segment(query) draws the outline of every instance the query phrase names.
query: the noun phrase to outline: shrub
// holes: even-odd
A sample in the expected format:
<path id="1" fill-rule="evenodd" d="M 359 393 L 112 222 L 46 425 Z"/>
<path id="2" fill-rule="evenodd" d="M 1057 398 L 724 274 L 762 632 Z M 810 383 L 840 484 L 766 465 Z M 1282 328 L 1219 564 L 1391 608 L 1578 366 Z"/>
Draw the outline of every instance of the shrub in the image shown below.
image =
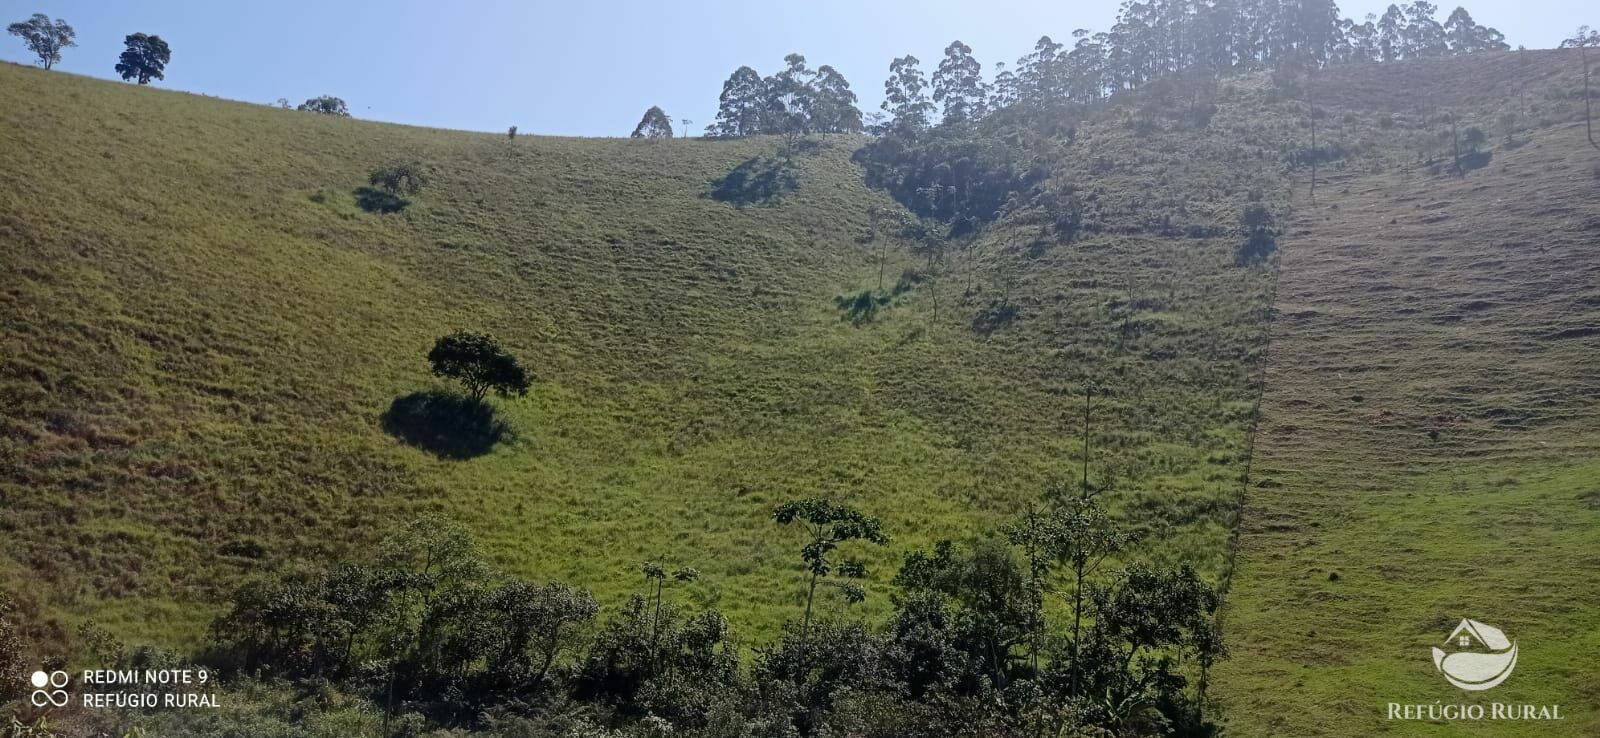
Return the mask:
<path id="1" fill-rule="evenodd" d="M 971 329 L 975 332 L 983 335 L 987 335 L 1006 326 L 1015 321 L 1020 314 L 1019 307 L 1007 300 L 993 300 L 984 308 L 979 311 L 971 323 Z"/>
<path id="2" fill-rule="evenodd" d="M 339 117 L 350 117 L 346 103 L 339 97 L 325 95 L 309 99 L 297 107 L 298 110 Z"/>
<path id="3" fill-rule="evenodd" d="M 0 592 L 0 674 L 4 674 L 7 678 L 0 678 L 0 704 L 4 704 L 14 697 L 22 697 L 23 681 L 14 677 L 29 673 L 25 665 L 29 663 L 24 653 L 24 646 L 20 633 L 12 621 L 13 607 L 5 595 Z"/>
<path id="4" fill-rule="evenodd" d="M 413 195 L 421 191 L 428 182 L 428 176 L 423 166 L 415 161 L 395 163 L 373 171 L 369 177 L 369 184 L 395 195 Z"/>
<path id="5" fill-rule="evenodd" d="M 902 273 L 892 291 L 893 296 L 897 296 L 909 291 L 922 282 L 927 278 L 921 272 L 911 269 L 906 269 Z"/>
<path id="6" fill-rule="evenodd" d="M 864 290 L 853 295 L 843 295 L 835 297 L 835 304 L 843 313 L 841 319 L 849 322 L 858 327 L 873 321 L 880 307 L 890 302 L 888 297 L 880 297 L 870 290 Z"/>
<path id="7" fill-rule="evenodd" d="M 1246 207 L 1240 219 L 1245 239 L 1236 250 L 1235 264 L 1242 266 L 1257 263 L 1266 259 L 1276 250 L 1274 219 L 1270 211 L 1261 203 L 1252 203 Z"/>

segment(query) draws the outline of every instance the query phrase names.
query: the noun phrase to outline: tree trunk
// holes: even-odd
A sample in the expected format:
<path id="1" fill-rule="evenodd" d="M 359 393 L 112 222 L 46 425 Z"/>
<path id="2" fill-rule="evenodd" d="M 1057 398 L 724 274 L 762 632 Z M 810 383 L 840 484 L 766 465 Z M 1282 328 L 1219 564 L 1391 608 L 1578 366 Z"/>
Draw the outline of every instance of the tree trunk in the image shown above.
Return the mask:
<path id="1" fill-rule="evenodd" d="M 656 589 L 654 614 L 652 619 L 650 660 L 652 674 L 657 660 L 659 626 L 659 622 L 661 611 L 661 600 L 663 579 L 657 579 Z"/>
<path id="2" fill-rule="evenodd" d="M 1314 66 L 1312 71 L 1308 72 L 1307 79 L 1307 90 L 1308 102 L 1310 109 L 1309 113 L 1311 142 L 1311 177 L 1309 195 L 1311 202 L 1315 204 L 1315 190 L 1319 153 L 1317 148 L 1316 129 L 1316 115 L 1314 97 Z"/>
<path id="3" fill-rule="evenodd" d="M 1075 562 L 1074 620 L 1073 629 L 1072 656 L 1072 665 L 1070 686 L 1072 695 L 1076 696 L 1078 692 L 1079 673 L 1081 668 L 1079 659 L 1081 630 L 1081 607 L 1084 573 L 1084 563 L 1081 555 Z"/>
<path id="4" fill-rule="evenodd" d="M 1454 165 L 1458 176 L 1464 176 L 1464 171 L 1461 164 L 1460 143 L 1457 120 L 1453 114 L 1451 120 L 1453 144 L 1453 149 Z"/>
<path id="5" fill-rule="evenodd" d="M 802 631 L 801 635 L 802 645 L 808 641 L 809 625 L 811 619 L 815 590 L 818 583 L 818 575 L 813 573 L 809 586 L 805 609 L 803 617 Z"/>
<path id="6" fill-rule="evenodd" d="M 391 734 L 389 729 L 391 716 L 393 712 L 394 690 L 396 677 L 397 655 L 392 655 L 389 670 L 386 701 L 384 713 L 382 732 L 383 738 L 389 738 Z"/>
<path id="7" fill-rule="evenodd" d="M 1587 60 L 1587 47 L 1580 46 L 1580 52 L 1583 65 L 1584 94 L 1586 121 L 1586 134 L 1591 146 L 1600 149 L 1600 144 L 1596 143 L 1592 128 L 1592 117 L 1589 84 L 1589 66 Z"/>
<path id="8" fill-rule="evenodd" d="M 535 681 L 535 685 L 543 685 L 550 669 L 559 650 L 558 641 L 560 625 L 555 625 L 551 630 L 546 646 L 543 662 Z"/>
<path id="9" fill-rule="evenodd" d="M 1083 455 L 1082 470 L 1081 493 L 1086 495 L 1089 489 L 1088 478 L 1090 450 L 1090 405 L 1093 391 L 1090 387 L 1086 389 L 1083 422 Z"/>
<path id="10" fill-rule="evenodd" d="M 881 294 L 883 288 L 885 265 L 887 246 L 887 241 L 880 244 L 878 279 L 878 290 Z M 875 226 L 874 228 L 874 238 L 877 238 Z"/>
<path id="11" fill-rule="evenodd" d="M 1029 534 L 1026 550 L 1029 562 L 1030 574 L 1035 592 L 1029 632 L 1029 641 L 1030 665 L 1036 676 L 1038 672 L 1038 633 L 1042 615 L 1043 586 L 1040 580 L 1037 554 L 1034 548 L 1034 533 L 1037 529 L 1037 525 L 1034 502 L 1029 502 L 1027 515 Z"/>

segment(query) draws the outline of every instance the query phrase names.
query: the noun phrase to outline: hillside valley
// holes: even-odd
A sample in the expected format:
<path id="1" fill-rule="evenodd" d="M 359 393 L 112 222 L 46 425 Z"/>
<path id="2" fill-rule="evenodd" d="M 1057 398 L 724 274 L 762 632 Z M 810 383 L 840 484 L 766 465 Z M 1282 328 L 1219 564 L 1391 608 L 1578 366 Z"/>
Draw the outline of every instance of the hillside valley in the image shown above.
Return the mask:
<path id="1" fill-rule="evenodd" d="M 746 652 L 780 637 L 808 603 L 801 534 L 772 522 L 774 507 L 799 498 L 830 498 L 881 519 L 888 545 L 860 546 L 865 600 L 829 589 L 817 597 L 826 618 L 882 623 L 904 599 L 896 574 L 912 552 L 999 537 L 1056 489 L 1091 487 L 1133 541 L 1107 562 L 1189 566 L 1223 594 L 1219 623 L 1230 652 L 1208 676 L 1226 735 L 1351 735 L 1416 729 L 1384 720 L 1383 704 L 1461 700 L 1426 657 L 1461 617 L 1491 621 L 1521 639 L 1524 660 L 1497 699 L 1564 705 L 1564 724 L 1514 724 L 1503 735 L 1568 735 L 1600 730 L 1600 689 L 1589 656 L 1600 643 L 1600 461 L 1600 152 L 1585 140 L 1578 65 L 1562 50 L 1334 66 L 1293 80 L 1263 72 L 1226 77 L 1202 89 L 1154 86 L 1050 113 L 1048 135 L 1032 121 L 998 129 L 1033 179 L 996 217 L 932 250 L 913 234 L 915 204 L 874 182 L 868 135 L 816 134 L 797 147 L 779 138 L 580 139 L 446 131 L 341 119 L 0 64 L 0 311 L 0 585 L 38 656 L 84 662 L 86 623 L 129 644 L 203 650 L 240 584 L 370 555 L 406 523 L 432 513 L 462 523 L 498 571 L 586 588 L 607 613 L 649 589 L 642 562 L 697 569 L 698 579 L 671 585 L 674 603 L 722 612 Z M 479 424 L 442 431 L 431 412 L 455 392 L 424 360 L 436 337 L 461 329 L 493 334 L 530 369 L 527 397 L 491 398 Z M 367 212 L 359 200 L 372 170 L 405 159 L 427 167 L 428 183 L 400 213 Z M 1252 206 L 1274 215 L 1275 252 L 1261 260 L 1240 258 Z M 1448 131 L 1485 133 L 1459 174 Z M 863 292 L 875 296 L 865 315 L 848 307 Z"/>

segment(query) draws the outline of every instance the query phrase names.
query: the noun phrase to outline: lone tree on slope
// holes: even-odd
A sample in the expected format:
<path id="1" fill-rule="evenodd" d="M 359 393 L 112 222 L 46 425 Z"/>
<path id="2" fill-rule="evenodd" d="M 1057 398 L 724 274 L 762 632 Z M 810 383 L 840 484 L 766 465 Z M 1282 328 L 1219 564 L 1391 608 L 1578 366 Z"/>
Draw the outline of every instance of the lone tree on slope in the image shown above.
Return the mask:
<path id="1" fill-rule="evenodd" d="M 14 22 L 8 26 L 8 32 L 23 39 L 29 50 L 37 55 L 43 68 L 48 70 L 61 61 L 61 49 L 76 46 L 74 29 L 63 20 L 57 19 L 53 21 L 46 14 L 36 13 L 27 21 Z"/>
<path id="2" fill-rule="evenodd" d="M 659 106 L 652 106 L 645 113 L 632 133 L 631 138 L 672 138 L 674 134 L 670 119 Z"/>
<path id="3" fill-rule="evenodd" d="M 157 35 L 149 35 L 142 33 L 135 33 L 125 37 L 126 50 L 121 54 L 119 63 L 115 67 L 115 71 L 119 73 L 124 80 L 136 80 L 139 85 L 148 84 L 151 79 L 164 79 L 164 67 L 170 60 L 170 49 L 167 43 Z"/>
<path id="4" fill-rule="evenodd" d="M 1600 143 L 1596 143 L 1593 133 L 1592 124 L 1592 112 L 1590 88 L 1590 77 L 1589 64 L 1587 56 L 1589 48 L 1600 48 L 1600 31 L 1592 30 L 1586 25 L 1580 26 L 1574 37 L 1564 40 L 1561 44 L 1561 48 L 1577 48 L 1580 52 L 1580 57 L 1583 69 L 1583 90 L 1585 110 L 1586 136 L 1592 146 L 1600 150 Z"/>
<path id="5" fill-rule="evenodd" d="M 395 195 L 413 195 L 419 193 L 428 183 L 429 179 L 426 169 L 418 162 L 398 162 L 386 166 L 372 172 L 369 177 L 369 184 Z"/>
<path id="6" fill-rule="evenodd" d="M 526 373 L 514 357 L 505 352 L 491 335 L 459 331 L 438 339 L 427 357 L 432 365 L 433 375 L 460 381 L 474 401 L 480 402 L 491 389 L 500 396 L 525 395 L 531 384 Z"/>

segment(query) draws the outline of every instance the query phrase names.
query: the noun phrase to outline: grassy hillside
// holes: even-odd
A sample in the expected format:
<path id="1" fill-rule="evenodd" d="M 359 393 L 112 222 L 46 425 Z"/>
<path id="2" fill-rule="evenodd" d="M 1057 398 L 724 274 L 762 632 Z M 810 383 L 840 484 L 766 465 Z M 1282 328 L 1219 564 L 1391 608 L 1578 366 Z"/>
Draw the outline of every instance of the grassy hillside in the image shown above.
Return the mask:
<path id="1" fill-rule="evenodd" d="M 505 571 L 589 587 L 608 608 L 642 587 L 641 560 L 698 567 L 703 579 L 676 594 L 727 613 L 748 644 L 763 642 L 804 602 L 798 535 L 769 521 L 774 505 L 799 496 L 827 496 L 882 518 L 893 545 L 868 551 L 871 623 L 888 611 L 888 580 L 905 554 L 940 539 L 991 535 L 1052 483 L 1088 476 L 1139 542 L 1127 558 L 1189 564 L 1230 589 L 1224 624 L 1233 655 L 1213 676 L 1231 735 L 1422 733 L 1438 727 L 1382 721 L 1384 703 L 1466 700 L 1434 674 L 1427 650 L 1464 616 L 1501 626 L 1524 646 L 1525 659 L 1493 699 L 1563 704 L 1570 718 L 1552 731 L 1594 730 L 1598 693 L 1583 657 L 1595 644 L 1596 404 L 1597 156 L 1574 128 L 1576 69 L 1563 54 L 1537 52 L 1334 69 L 1299 81 L 1258 73 L 1196 88 L 1158 84 L 1064 116 L 1052 134 L 1010 139 L 1042 173 L 1043 184 L 973 240 L 953 242 L 936 280 L 896 282 L 929 262 L 883 232 L 869 243 L 869 208 L 898 206 L 862 183 L 854 138 L 826 137 L 796 157 L 793 189 L 775 176 L 777 140 L 578 140 L 448 132 L 344 120 L 1 66 L 0 177 L 0 303 L 9 319 L 0 328 L 0 578 L 41 651 L 78 656 L 73 627 L 91 618 L 131 641 L 193 646 L 231 588 L 251 575 L 359 555 L 398 524 L 431 510 L 465 521 Z M 530 396 L 492 402 L 506 435 L 491 445 L 419 443 L 417 403 L 452 389 L 429 376 L 423 356 L 435 337 L 457 329 L 492 331 L 533 370 Z M 433 180 L 401 214 L 364 213 L 352 193 L 375 167 L 419 160 Z M 1281 260 L 1272 266 L 1236 266 L 1239 213 L 1255 201 L 1279 215 Z M 878 287 L 878 251 L 887 244 L 886 304 L 862 326 L 843 320 L 835 298 Z M 1464 177 L 1451 174 L 1450 125 L 1489 134 Z M 1090 226 L 1064 237 L 1057 215 L 1071 201 Z M 1085 386 L 1094 386 L 1088 459 L 1082 437 Z M 1321 160 L 1315 201 L 1309 198 L 1308 154 Z"/>
<path id="2" fill-rule="evenodd" d="M 66 642 L 75 624 L 90 618 L 133 640 L 180 644 L 198 638 L 226 592 L 248 574 L 356 552 L 422 510 L 440 510 L 469 522 L 497 562 L 518 575 L 561 578 L 592 589 L 609 605 L 639 587 L 642 559 L 699 567 L 704 577 L 686 596 L 728 612 L 744 633 L 770 634 L 802 601 L 797 540 L 767 520 L 777 502 L 806 495 L 832 496 L 882 517 L 895 545 L 866 553 L 881 585 L 906 552 L 941 538 L 993 533 L 1050 483 L 1080 474 L 1082 383 L 1096 381 L 1092 478 L 1121 485 L 1111 496 L 1143 533 L 1153 556 L 1219 570 L 1248 415 L 1248 363 L 1260 338 L 1266 272 L 1231 267 L 1231 241 L 1111 233 L 1068 248 L 1039 242 L 1019 225 L 949 259 L 967 268 L 904 293 L 867 327 L 841 321 L 834 297 L 877 284 L 876 244 L 860 244 L 870 206 L 893 204 L 865 188 L 849 159 L 855 140 L 830 138 L 798 159 L 798 188 L 772 202 L 733 203 L 710 196 L 730 170 L 773 153 L 777 141 L 518 139 L 339 120 L 5 66 L 0 81 L 17 104 L 4 111 L 0 239 L 13 280 L 5 286 L 3 390 L 9 404 L 1 456 L 7 583 L 46 642 Z M 527 399 L 494 402 L 515 436 L 474 459 L 445 458 L 396 440 L 382 420 L 396 398 L 438 388 L 422 358 L 434 337 L 458 328 L 492 331 L 531 366 L 538 384 Z M 362 213 L 350 194 L 374 167 L 410 158 L 434 168 L 434 181 L 403 214 Z M 975 318 L 1003 294 L 1021 308 L 1006 325 L 975 326 Z M 893 245 L 887 279 L 922 262 Z M 1119 124 L 1106 126 L 1108 141 L 1130 146 Z M 1108 199 L 1139 194 L 1130 184 L 1107 190 Z M 887 609 L 883 586 L 864 608 Z"/>
<path id="3" fill-rule="evenodd" d="M 1310 203 L 1302 175 L 1294 220 L 1282 246 L 1275 326 L 1238 564 L 1226 623 L 1234 654 L 1218 674 L 1234 731 L 1249 735 L 1578 735 L 1600 731 L 1600 690 L 1592 667 L 1600 620 L 1600 488 L 1600 377 L 1595 338 L 1600 320 L 1600 153 L 1586 143 L 1582 124 L 1563 123 L 1570 55 L 1517 55 L 1403 66 L 1399 82 L 1455 103 L 1465 121 L 1495 121 L 1504 110 L 1521 110 L 1535 128 L 1497 141 L 1488 164 L 1461 177 L 1432 175 L 1425 161 L 1374 171 L 1333 171 Z M 1429 654 L 1464 617 L 1494 624 L 1519 642 L 1520 655 L 1511 678 L 1490 692 L 1463 693 L 1437 675 Z M 1403 723 L 1386 721 L 1386 703 L 1431 704 L 1519 703 L 1563 706 L 1562 723 Z M 1425 112 L 1425 107 L 1396 100 L 1357 68 L 1325 82 L 1337 107 Z"/>

